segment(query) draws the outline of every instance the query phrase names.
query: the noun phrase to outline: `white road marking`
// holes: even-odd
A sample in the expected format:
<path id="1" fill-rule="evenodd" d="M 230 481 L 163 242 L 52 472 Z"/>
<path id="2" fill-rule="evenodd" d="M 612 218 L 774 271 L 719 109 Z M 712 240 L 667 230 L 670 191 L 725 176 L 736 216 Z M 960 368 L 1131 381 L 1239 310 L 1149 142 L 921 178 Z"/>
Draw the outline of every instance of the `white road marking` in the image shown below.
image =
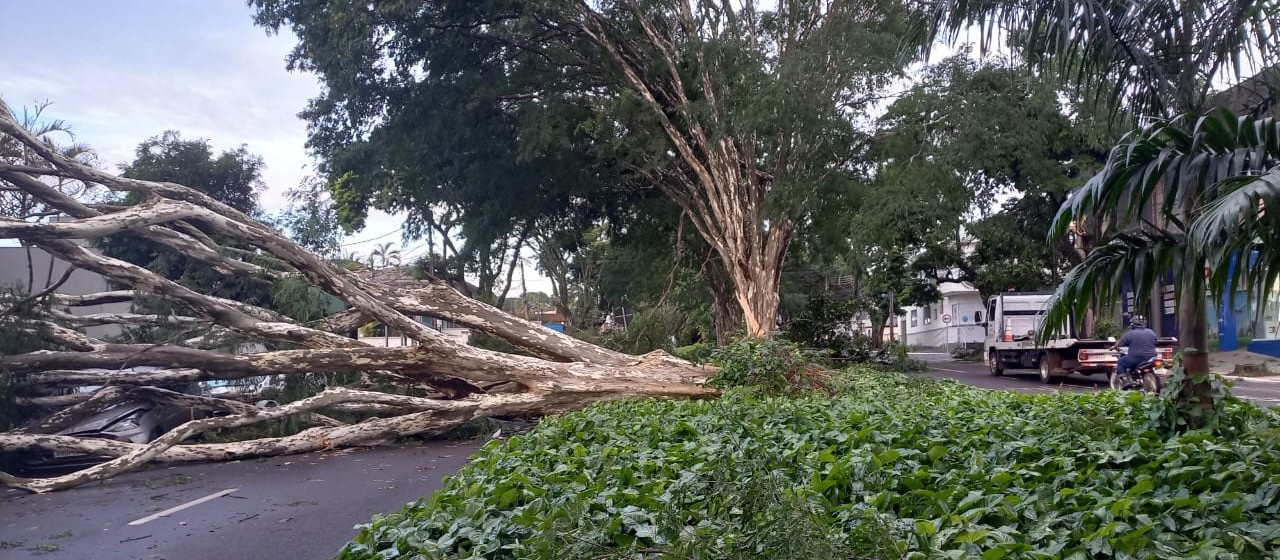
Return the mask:
<path id="1" fill-rule="evenodd" d="M 968 371 L 958 370 L 943 368 L 935 367 L 931 367 L 931 369 L 938 371 L 942 371 L 958 373 L 974 373 Z"/>
<path id="2" fill-rule="evenodd" d="M 128 523 L 129 526 L 135 526 L 144 524 L 162 517 L 166 517 L 174 513 L 190 508 L 232 493 L 240 489 L 233 488 L 220 491 L 179 505 L 168 509 L 136 520 Z"/>

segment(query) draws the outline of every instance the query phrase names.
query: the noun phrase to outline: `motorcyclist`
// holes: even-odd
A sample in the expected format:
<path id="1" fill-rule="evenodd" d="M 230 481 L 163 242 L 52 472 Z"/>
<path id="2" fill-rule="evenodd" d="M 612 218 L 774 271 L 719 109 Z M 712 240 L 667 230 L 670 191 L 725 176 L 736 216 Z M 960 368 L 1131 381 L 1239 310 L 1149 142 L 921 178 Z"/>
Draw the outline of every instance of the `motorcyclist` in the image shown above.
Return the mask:
<path id="1" fill-rule="evenodd" d="M 1131 329 L 1118 341 L 1110 349 L 1114 351 L 1121 347 L 1128 347 L 1127 354 L 1119 358 L 1117 365 L 1117 372 L 1122 373 L 1132 371 L 1145 362 L 1157 356 L 1157 336 L 1155 332 L 1147 327 L 1145 318 L 1141 316 L 1134 316 L 1130 322 Z"/>

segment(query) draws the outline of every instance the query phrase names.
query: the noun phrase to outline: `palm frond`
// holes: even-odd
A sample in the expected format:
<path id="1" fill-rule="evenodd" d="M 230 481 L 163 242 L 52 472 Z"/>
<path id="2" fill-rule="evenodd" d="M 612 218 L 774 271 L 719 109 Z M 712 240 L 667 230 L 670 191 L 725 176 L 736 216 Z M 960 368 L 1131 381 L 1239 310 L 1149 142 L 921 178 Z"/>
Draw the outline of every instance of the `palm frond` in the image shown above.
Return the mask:
<path id="1" fill-rule="evenodd" d="M 1239 177 L 1221 182 L 1214 189 L 1216 196 L 1204 208 L 1200 216 L 1193 225 L 1189 239 L 1192 246 L 1204 255 L 1213 273 L 1208 283 L 1214 294 L 1233 292 L 1246 276 L 1255 282 L 1270 278 L 1262 283 L 1264 291 L 1274 285 L 1274 274 L 1280 270 L 1280 252 L 1274 248 L 1280 247 L 1280 164 L 1261 175 Z M 1234 258 L 1237 270 L 1234 275 L 1228 274 Z M 1253 251 L 1258 251 L 1258 257 L 1246 259 Z M 1280 163 L 1280 154 L 1272 160 Z"/>
<path id="2" fill-rule="evenodd" d="M 1274 64 L 1280 51 L 1275 36 L 1280 26 L 1280 12 L 1271 0 L 1044 0 L 1012 3 L 1006 0 L 942 0 L 936 6 L 932 30 L 935 36 L 953 43 L 967 35 L 977 25 L 983 50 L 992 49 L 997 41 L 1006 38 L 1032 66 L 1060 73 L 1083 90 L 1092 92 L 1097 99 L 1119 101 L 1113 107 L 1141 116 L 1170 117 L 1180 112 L 1204 110 L 1210 103 L 1209 84 L 1221 78 L 1242 78 L 1251 72 Z"/>
<path id="3" fill-rule="evenodd" d="M 1083 314 L 1093 301 L 1111 302 L 1118 298 L 1127 282 L 1134 292 L 1139 307 L 1171 270 L 1179 270 L 1183 264 L 1185 240 L 1181 235 L 1132 229 L 1115 235 L 1105 244 L 1091 252 L 1086 259 L 1067 273 L 1049 302 L 1044 322 L 1037 336 L 1043 340 L 1067 332 L 1072 317 Z"/>
<path id="4" fill-rule="evenodd" d="M 1097 216 L 1122 226 L 1142 221 L 1144 209 L 1153 208 L 1160 221 L 1171 224 L 1173 229 L 1185 230 L 1190 224 L 1184 208 L 1188 197 L 1198 205 L 1217 196 L 1219 185 L 1244 175 L 1256 176 L 1272 168 L 1280 151 L 1280 125 L 1272 118 L 1259 119 L 1252 116 L 1238 116 L 1223 108 L 1198 117 L 1186 115 L 1155 123 L 1126 135 L 1120 143 L 1112 148 L 1102 170 L 1072 194 L 1055 219 L 1051 232 L 1055 238 L 1062 237 L 1075 219 L 1084 216 Z M 1164 202 L 1155 204 L 1162 197 Z"/>

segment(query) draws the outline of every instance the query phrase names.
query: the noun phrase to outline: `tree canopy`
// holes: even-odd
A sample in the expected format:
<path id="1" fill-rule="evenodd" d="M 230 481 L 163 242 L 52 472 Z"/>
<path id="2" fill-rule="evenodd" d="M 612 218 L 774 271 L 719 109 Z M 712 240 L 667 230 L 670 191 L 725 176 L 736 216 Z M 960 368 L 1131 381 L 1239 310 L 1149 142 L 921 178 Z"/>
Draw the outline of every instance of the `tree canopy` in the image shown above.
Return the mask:
<path id="1" fill-rule="evenodd" d="M 764 336 L 773 328 L 779 273 L 792 237 L 824 189 L 839 189 L 868 136 L 854 124 L 905 65 L 914 36 L 909 5 L 890 0 L 788 2 L 779 9 L 761 9 L 752 2 L 611 1 L 592 4 L 562 0 L 318 6 L 295 0 L 254 0 L 259 23 L 271 29 L 290 27 L 300 39 L 289 65 L 320 74 L 326 89 L 303 114 L 311 124 L 311 146 L 323 160 L 345 223 L 357 226 L 367 207 L 409 212 L 412 225 L 431 220 L 422 210 L 437 202 L 458 206 L 464 217 L 464 237 L 475 247 L 525 228 L 612 216 L 631 194 L 656 191 L 676 202 L 723 263 L 752 336 Z"/>

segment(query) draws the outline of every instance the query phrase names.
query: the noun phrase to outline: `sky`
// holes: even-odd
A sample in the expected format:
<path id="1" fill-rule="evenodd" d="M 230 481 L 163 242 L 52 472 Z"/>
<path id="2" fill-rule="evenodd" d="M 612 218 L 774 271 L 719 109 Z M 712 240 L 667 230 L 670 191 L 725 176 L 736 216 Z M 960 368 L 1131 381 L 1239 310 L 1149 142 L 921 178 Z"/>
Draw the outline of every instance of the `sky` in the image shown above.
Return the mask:
<path id="1" fill-rule="evenodd" d="M 64 120 L 73 129 L 75 140 L 95 148 L 102 168 L 118 173 L 120 165 L 131 161 L 137 144 L 167 130 L 179 130 L 184 138 L 206 138 L 217 152 L 242 145 L 264 159 L 262 206 L 270 213 L 286 207 L 285 192 L 311 173 L 313 161 L 306 152 L 306 123 L 296 116 L 322 88 L 314 75 L 286 70 L 285 59 L 297 40 L 287 29 L 274 37 L 252 23 L 253 10 L 242 0 L 57 0 L 7 0 L 0 28 L 0 96 L 16 111 L 49 101 L 44 117 Z M 399 245 L 401 219 L 373 211 L 365 230 L 349 235 L 345 250 L 366 254 L 377 244 L 389 241 Z M 404 245 L 405 261 L 425 253 L 422 242 Z M 529 289 L 550 292 L 549 282 L 535 273 Z"/>
<path id="2" fill-rule="evenodd" d="M 285 70 L 285 59 L 297 40 L 287 29 L 275 36 L 252 24 L 253 11 L 241 0 L 7 0 L 0 26 L 0 97 L 17 111 L 48 101 L 44 117 L 63 120 L 72 127 L 76 140 L 95 148 L 102 168 L 114 172 L 131 159 L 138 143 L 171 129 L 181 132 L 184 138 L 204 138 L 218 151 L 243 145 L 264 159 L 262 206 L 270 213 L 286 207 L 285 193 L 310 173 L 313 162 L 306 152 L 306 124 L 296 116 L 321 89 L 315 75 Z M 348 235 L 344 252 L 368 253 L 379 242 L 401 243 L 399 218 L 372 211 L 365 230 Z M 550 292 L 550 282 L 527 265 L 529 291 Z M 401 246 L 407 263 L 426 252 L 423 241 Z M 931 57 L 936 62 L 951 49 L 942 49 Z"/>

